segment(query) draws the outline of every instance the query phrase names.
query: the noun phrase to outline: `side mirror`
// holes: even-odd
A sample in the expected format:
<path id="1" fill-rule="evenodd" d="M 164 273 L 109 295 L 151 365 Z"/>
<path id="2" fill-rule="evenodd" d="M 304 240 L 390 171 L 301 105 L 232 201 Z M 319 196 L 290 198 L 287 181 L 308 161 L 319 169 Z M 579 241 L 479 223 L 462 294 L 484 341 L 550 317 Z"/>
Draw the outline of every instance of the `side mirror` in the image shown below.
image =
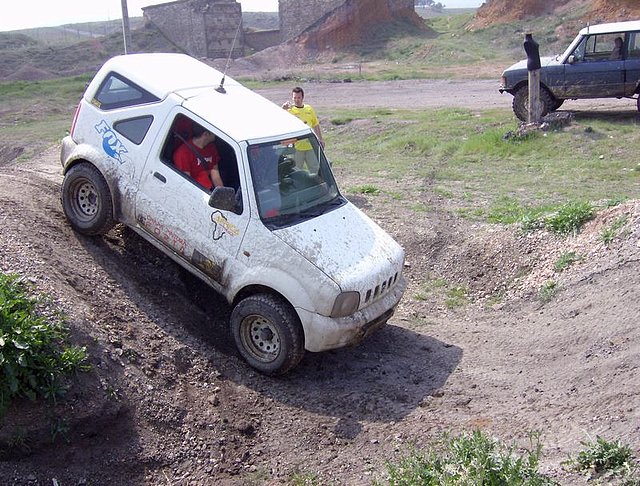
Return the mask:
<path id="1" fill-rule="evenodd" d="M 236 211 L 236 192 L 233 188 L 229 187 L 216 187 L 211 194 L 210 198 L 208 203 L 210 207 L 227 211 Z"/>

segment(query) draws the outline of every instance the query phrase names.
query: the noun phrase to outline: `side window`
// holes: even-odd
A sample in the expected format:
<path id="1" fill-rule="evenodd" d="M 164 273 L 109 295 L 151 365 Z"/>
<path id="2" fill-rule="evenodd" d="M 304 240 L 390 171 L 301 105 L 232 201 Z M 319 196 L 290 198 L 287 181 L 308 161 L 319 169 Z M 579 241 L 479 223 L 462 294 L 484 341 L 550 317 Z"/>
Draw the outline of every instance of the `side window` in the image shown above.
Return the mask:
<path id="1" fill-rule="evenodd" d="M 237 201 L 240 202 L 237 213 L 242 214 L 240 182 L 237 157 L 233 146 L 215 133 L 184 115 L 178 114 L 174 119 L 160 154 L 162 162 L 171 166 L 189 180 L 208 192 L 212 191 L 217 176 L 219 176 L 224 186 L 233 188 L 237 194 Z"/>
<path id="2" fill-rule="evenodd" d="M 144 116 L 141 117 L 124 120 L 114 123 L 114 129 L 135 144 L 138 145 L 143 141 L 153 121 L 153 116 Z"/>
<path id="3" fill-rule="evenodd" d="M 157 97 L 130 81 L 116 73 L 110 73 L 105 79 L 100 86 L 92 101 L 97 107 L 103 110 L 109 110 L 122 107 L 138 105 L 160 101 Z"/>
<path id="4" fill-rule="evenodd" d="M 611 34 L 606 34 L 592 35 L 587 37 L 583 60 L 588 62 L 595 61 L 601 61 L 621 59 L 622 57 L 624 34 L 616 33 Z"/>
<path id="5" fill-rule="evenodd" d="M 628 34 L 629 41 L 628 46 L 628 58 L 639 59 L 640 57 L 640 32 L 632 32 Z"/>

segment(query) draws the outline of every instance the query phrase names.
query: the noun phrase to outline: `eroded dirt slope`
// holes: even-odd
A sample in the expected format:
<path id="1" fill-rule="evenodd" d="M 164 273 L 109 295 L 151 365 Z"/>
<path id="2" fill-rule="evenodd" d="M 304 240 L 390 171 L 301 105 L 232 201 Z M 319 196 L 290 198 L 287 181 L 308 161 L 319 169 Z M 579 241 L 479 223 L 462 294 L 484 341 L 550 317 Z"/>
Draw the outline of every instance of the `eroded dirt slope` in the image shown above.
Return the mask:
<path id="1" fill-rule="evenodd" d="M 227 332 L 228 306 L 218 297 L 184 281 L 176 267 L 133 233 L 117 226 L 106 238 L 82 238 L 67 226 L 59 202 L 60 171 L 57 146 L 32 161 L 0 165 L 0 270 L 19 272 L 52 296 L 68 314 L 74 342 L 88 347 L 93 370 L 81 376 L 52 412 L 43 405 L 17 401 L 0 424 L 0 476 L 6 484 L 90 484 L 94 485 L 285 484 L 297 471 L 317 475 L 323 484 L 368 485 L 384 472 L 384 460 L 400 457 L 410 445 L 424 446 L 444 431 L 480 428 L 504 440 L 526 444 L 529 430 L 543 432 L 544 470 L 563 484 L 586 484 L 584 478 L 565 472 L 559 465 L 590 436 L 602 435 L 640 448 L 640 388 L 638 310 L 640 299 L 640 204 L 632 201 L 603 213 L 575 237 L 562 241 L 541 232 L 525 237 L 513 230 L 455 219 L 431 189 L 430 180 L 391 182 L 387 193 L 402 192 L 406 184 L 416 184 L 429 211 L 416 213 L 386 197 L 358 195 L 351 199 L 406 246 L 409 289 L 390 325 L 356 348 L 306 356 L 299 368 L 283 378 L 268 378 L 255 373 L 238 357 Z M 449 309 L 443 296 L 424 283 L 438 279 L 469 288 L 470 305 Z M 606 247 L 598 236 L 602 227 L 621 215 L 627 219 L 621 236 Z M 570 247 L 585 257 L 580 263 L 559 274 L 552 271 L 557 255 Z M 537 297 L 538 289 L 551 277 L 561 290 L 546 304 Z M 344 188 L 362 183 L 337 168 L 337 176 Z"/>

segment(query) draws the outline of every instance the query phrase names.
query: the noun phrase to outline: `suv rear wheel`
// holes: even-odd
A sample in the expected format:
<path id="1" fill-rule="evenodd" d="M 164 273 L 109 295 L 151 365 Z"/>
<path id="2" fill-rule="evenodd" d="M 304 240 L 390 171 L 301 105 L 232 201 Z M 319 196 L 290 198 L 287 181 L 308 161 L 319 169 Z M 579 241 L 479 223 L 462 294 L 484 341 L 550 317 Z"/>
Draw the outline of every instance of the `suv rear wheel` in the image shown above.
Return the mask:
<path id="1" fill-rule="evenodd" d="M 87 235 L 101 235 L 107 233 L 115 224 L 113 217 L 113 204 L 108 184 L 98 169 L 88 163 L 81 163 L 69 169 L 64 178 L 61 195 L 63 210 L 72 227 L 80 233 Z"/>
<path id="2" fill-rule="evenodd" d="M 512 107 L 515 114 L 521 121 L 526 122 L 528 119 L 528 108 L 529 100 L 528 85 L 522 85 L 515 93 L 513 98 Z M 558 108 L 562 103 L 557 101 L 546 88 L 542 87 L 540 89 L 540 101 L 542 104 L 542 111 L 541 116 L 544 116 Z"/>

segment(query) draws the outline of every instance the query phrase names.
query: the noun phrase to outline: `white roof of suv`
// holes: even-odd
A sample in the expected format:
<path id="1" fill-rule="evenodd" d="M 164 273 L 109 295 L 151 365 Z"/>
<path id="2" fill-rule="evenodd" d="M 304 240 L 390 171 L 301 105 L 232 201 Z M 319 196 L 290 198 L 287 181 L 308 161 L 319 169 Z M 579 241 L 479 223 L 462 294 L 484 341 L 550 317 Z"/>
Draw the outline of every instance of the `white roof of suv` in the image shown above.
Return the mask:
<path id="1" fill-rule="evenodd" d="M 586 27 L 580 30 L 580 35 L 614 33 L 630 31 L 640 31 L 640 21 L 626 21 L 622 22 L 608 23 L 598 24 Z"/>
<path id="2" fill-rule="evenodd" d="M 224 76 L 224 93 L 215 90 L 220 87 L 223 77 L 223 73 L 196 59 L 184 54 L 156 53 L 145 53 L 116 56 L 107 61 L 98 72 L 86 92 L 88 97 L 92 96 L 108 73 L 115 72 L 135 83 L 161 100 L 165 100 L 173 92 L 184 100 L 180 103 L 186 108 L 237 140 L 254 140 L 310 131 L 308 127 L 296 117 L 272 102 L 240 84 L 232 78 Z"/>

